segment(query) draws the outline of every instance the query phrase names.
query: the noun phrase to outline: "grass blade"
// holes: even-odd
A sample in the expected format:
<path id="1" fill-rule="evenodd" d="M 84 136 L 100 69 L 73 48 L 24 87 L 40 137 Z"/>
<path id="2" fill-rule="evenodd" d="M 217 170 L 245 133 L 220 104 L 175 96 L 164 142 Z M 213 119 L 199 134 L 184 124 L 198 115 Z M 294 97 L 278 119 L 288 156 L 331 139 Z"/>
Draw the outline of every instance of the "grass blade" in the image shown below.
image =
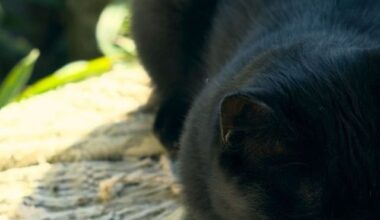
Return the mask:
<path id="1" fill-rule="evenodd" d="M 117 60 L 106 57 L 102 57 L 89 61 L 77 61 L 66 65 L 51 75 L 47 77 L 42 79 L 29 87 L 20 95 L 18 99 L 24 99 L 56 88 L 69 83 L 79 81 L 87 78 L 92 76 L 96 76 L 104 73 L 112 69 L 113 63 Z"/>
<path id="2" fill-rule="evenodd" d="M 4 106 L 15 99 L 15 98 L 25 86 L 30 78 L 34 68 L 35 63 L 39 56 L 39 51 L 36 49 L 34 49 L 14 67 L 9 73 L 0 86 L 0 107 Z"/>

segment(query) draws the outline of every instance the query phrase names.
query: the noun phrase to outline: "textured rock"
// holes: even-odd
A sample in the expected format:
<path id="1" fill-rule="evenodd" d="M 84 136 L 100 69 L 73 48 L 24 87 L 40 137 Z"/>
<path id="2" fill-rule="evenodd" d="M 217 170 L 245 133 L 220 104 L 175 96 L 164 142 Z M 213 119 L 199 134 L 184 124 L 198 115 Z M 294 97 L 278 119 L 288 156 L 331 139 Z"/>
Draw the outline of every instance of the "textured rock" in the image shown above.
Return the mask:
<path id="1" fill-rule="evenodd" d="M 149 157 L 161 153 L 162 149 L 150 131 L 153 115 L 135 112 L 146 102 L 151 91 L 148 78 L 141 69 L 135 67 L 128 70 L 117 68 L 113 71 L 102 76 L 66 86 L 19 103 L 11 104 L 0 111 L 0 174 L 0 219 L 152 219 L 178 219 L 182 211 L 178 203 L 178 185 L 168 170 L 167 161 L 164 156 Z"/>
<path id="2" fill-rule="evenodd" d="M 141 69 L 135 68 L 126 72 L 124 69 L 113 71 L 100 77 L 87 80 L 83 82 L 72 84 L 25 101 L 8 106 L 0 111 L 0 170 L 33 164 L 46 161 L 52 162 L 63 161 L 106 159 L 119 159 L 128 152 L 128 148 L 137 146 L 142 143 L 149 143 L 154 147 L 159 146 L 149 131 L 152 121 L 152 116 L 132 113 L 146 102 L 150 92 L 149 79 Z M 156 147 L 155 152 L 160 151 Z"/>

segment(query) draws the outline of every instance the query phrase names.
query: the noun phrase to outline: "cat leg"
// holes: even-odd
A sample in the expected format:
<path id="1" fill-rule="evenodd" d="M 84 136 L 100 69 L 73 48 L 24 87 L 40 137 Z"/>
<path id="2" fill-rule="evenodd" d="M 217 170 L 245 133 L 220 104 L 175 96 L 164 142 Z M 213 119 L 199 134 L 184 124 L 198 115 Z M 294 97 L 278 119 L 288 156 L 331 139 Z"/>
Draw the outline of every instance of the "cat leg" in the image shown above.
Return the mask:
<path id="1" fill-rule="evenodd" d="M 154 84 L 154 91 L 149 103 L 150 109 L 156 110 L 157 114 L 154 126 L 154 130 L 161 142 L 174 157 L 178 149 L 178 142 L 186 115 L 193 99 L 200 89 L 205 75 L 202 69 L 202 55 L 204 51 L 204 44 L 216 3 L 216 0 L 207 1 L 193 0 L 134 0 L 132 10 L 133 14 L 132 19 L 132 30 L 134 39 L 136 43 L 139 56 L 142 63 L 151 77 Z"/>

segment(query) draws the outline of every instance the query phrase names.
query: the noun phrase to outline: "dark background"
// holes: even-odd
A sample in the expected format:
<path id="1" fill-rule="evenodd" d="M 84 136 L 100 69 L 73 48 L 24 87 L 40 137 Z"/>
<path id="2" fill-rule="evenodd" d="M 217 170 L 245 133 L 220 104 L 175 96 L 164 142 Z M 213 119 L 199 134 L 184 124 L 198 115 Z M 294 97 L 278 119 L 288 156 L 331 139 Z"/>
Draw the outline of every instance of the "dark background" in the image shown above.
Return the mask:
<path id="1" fill-rule="evenodd" d="M 70 61 L 84 59 L 90 59 L 100 56 L 95 37 L 95 27 L 100 13 L 109 0 L 0 0 L 0 82 L 2 81 L 11 68 L 33 48 L 38 48 L 41 52 L 41 56 L 36 64 L 34 73 L 29 83 L 31 83 L 42 77 L 52 73 L 52 72 Z"/>

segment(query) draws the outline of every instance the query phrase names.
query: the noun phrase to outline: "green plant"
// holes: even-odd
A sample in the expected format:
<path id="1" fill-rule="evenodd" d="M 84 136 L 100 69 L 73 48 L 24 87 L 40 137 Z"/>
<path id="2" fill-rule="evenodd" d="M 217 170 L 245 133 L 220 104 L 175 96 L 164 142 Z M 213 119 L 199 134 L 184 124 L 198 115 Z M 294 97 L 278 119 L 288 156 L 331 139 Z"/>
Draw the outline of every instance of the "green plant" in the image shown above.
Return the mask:
<path id="1" fill-rule="evenodd" d="M 32 73 L 36 61 L 39 55 L 38 50 L 34 50 L 14 67 L 0 87 L 0 107 L 1 107 L 12 101 L 25 99 L 48 91 L 72 82 L 76 82 L 90 77 L 99 75 L 111 70 L 115 62 L 129 63 L 135 61 L 136 56 L 134 44 L 130 37 L 130 23 L 129 0 L 111 0 L 109 4 L 104 8 L 100 16 L 96 29 L 96 35 L 99 48 L 105 56 L 89 61 L 77 61 L 67 64 L 50 75 L 40 80 L 24 89 Z M 29 0 L 31 1 L 56 7 L 59 1 L 55 0 Z M 24 46 L 20 49 L 28 48 L 23 44 L 19 44 Z M 0 17 L 1 15 L 1 7 L 0 9 Z"/>
<path id="2" fill-rule="evenodd" d="M 100 58 L 89 61 L 77 61 L 66 65 L 49 76 L 28 87 L 19 97 L 19 99 L 24 99 L 50 90 L 72 82 L 80 81 L 89 77 L 99 75 L 111 70 L 114 63 L 122 61 L 133 62 L 136 57 L 134 44 L 130 37 L 130 23 L 129 0 L 111 0 L 110 2 L 103 10 L 98 21 L 96 29 L 96 35 L 99 48 L 105 56 Z"/>
<path id="3" fill-rule="evenodd" d="M 75 82 L 94 76 L 102 74 L 112 69 L 113 64 L 119 59 L 116 58 L 102 57 L 89 61 L 78 61 L 70 63 L 64 66 L 49 76 L 44 78 L 32 85 L 25 89 L 17 99 L 20 100 L 28 98 L 37 95 L 64 85 L 70 83 Z"/>
<path id="4" fill-rule="evenodd" d="M 133 43 L 130 37 L 130 16 L 131 18 L 129 0 L 111 0 L 109 4 L 104 8 L 100 16 L 96 29 L 96 35 L 98 46 L 102 53 L 106 56 L 116 56 L 114 55 L 123 56 L 126 60 L 130 61 L 135 59 L 135 48 Z"/>
<path id="5" fill-rule="evenodd" d="M 9 73 L 5 79 L 0 86 L 0 107 L 5 105 L 14 100 L 27 83 L 32 73 L 35 63 L 39 56 L 39 51 L 36 49 L 34 49 L 13 68 Z"/>

